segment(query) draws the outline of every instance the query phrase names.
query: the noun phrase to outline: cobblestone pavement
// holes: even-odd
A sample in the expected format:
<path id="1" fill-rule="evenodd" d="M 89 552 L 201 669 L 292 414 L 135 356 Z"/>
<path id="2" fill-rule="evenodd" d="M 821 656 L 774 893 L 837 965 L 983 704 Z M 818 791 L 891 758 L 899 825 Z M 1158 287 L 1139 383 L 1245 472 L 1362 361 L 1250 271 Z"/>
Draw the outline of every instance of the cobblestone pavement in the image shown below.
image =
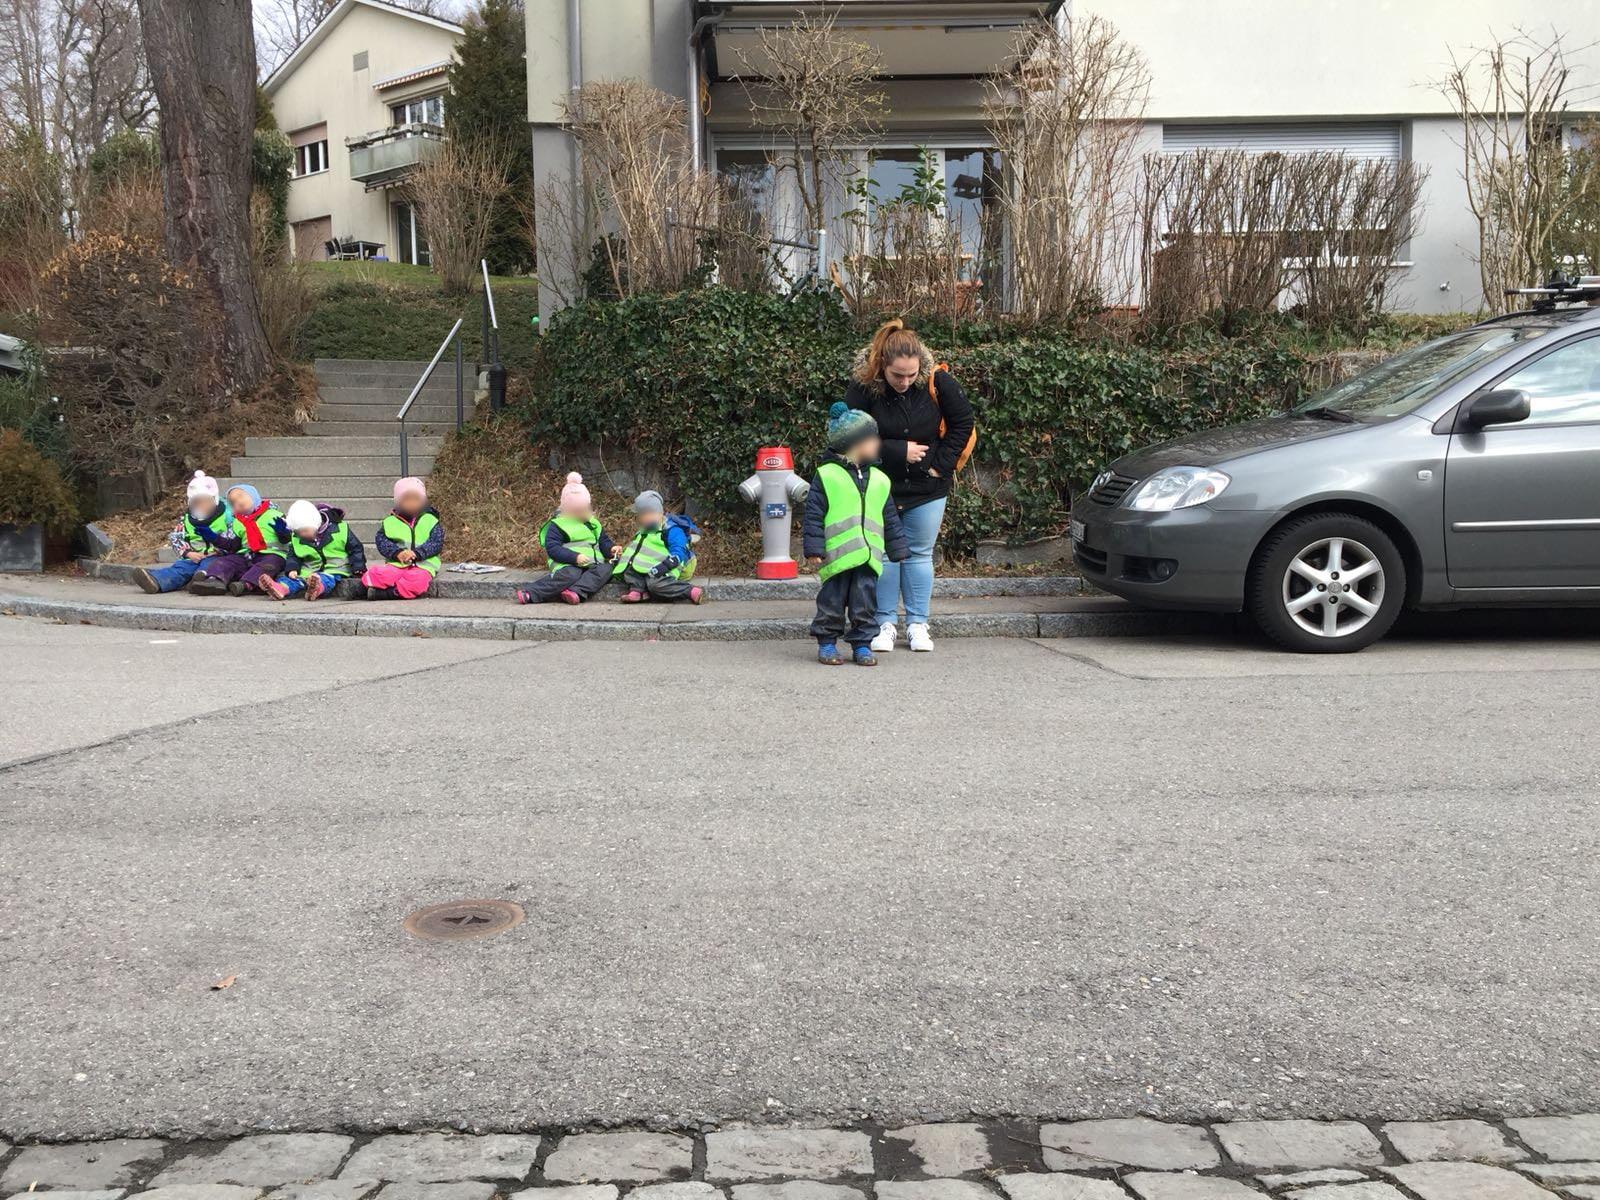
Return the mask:
<path id="1" fill-rule="evenodd" d="M 476 1135 L 404 1133 L 361 1139 L 330 1133 L 266 1134 L 222 1142 L 170 1142 L 152 1138 L 0 1147 L 0 1193 L 10 1198 L 44 1190 L 55 1200 L 492 1200 L 758 1200 L 1083 1200 L 1239 1200 L 1271 1194 L 1298 1200 L 1600 1200 L 1600 1113 L 1489 1121 L 1474 1119 L 1382 1123 L 1294 1120 L 1185 1125 L 1140 1118 L 1053 1123 L 939 1123 L 897 1128 L 728 1127 L 691 1135 L 663 1131 Z"/>

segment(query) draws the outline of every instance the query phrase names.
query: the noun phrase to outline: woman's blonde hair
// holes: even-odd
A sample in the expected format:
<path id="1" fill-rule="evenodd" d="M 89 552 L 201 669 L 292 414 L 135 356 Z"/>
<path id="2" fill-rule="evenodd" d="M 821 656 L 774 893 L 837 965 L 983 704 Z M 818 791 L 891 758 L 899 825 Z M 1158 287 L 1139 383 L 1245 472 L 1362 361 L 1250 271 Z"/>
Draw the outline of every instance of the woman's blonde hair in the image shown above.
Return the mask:
<path id="1" fill-rule="evenodd" d="M 884 370 L 888 364 L 902 357 L 914 357 L 924 363 L 930 356 L 920 337 L 906 326 L 903 320 L 896 318 L 882 324 L 873 336 L 866 353 L 855 374 L 856 379 L 864 385 L 881 384 Z"/>

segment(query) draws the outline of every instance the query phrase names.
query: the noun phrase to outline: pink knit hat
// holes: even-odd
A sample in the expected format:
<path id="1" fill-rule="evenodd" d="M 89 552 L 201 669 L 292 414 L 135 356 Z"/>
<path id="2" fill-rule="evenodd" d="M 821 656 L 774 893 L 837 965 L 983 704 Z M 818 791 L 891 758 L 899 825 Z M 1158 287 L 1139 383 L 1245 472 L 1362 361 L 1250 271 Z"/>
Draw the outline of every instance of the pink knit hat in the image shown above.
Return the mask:
<path id="1" fill-rule="evenodd" d="M 589 490 L 583 483 L 581 474 L 571 471 L 566 478 L 566 482 L 560 493 L 559 507 L 563 510 L 583 511 L 591 506 L 591 496 Z"/>
<path id="2" fill-rule="evenodd" d="M 414 492 L 426 501 L 426 490 L 424 482 L 419 477 L 404 477 L 397 480 L 393 487 L 393 496 L 395 503 L 399 503 L 405 493 Z"/>

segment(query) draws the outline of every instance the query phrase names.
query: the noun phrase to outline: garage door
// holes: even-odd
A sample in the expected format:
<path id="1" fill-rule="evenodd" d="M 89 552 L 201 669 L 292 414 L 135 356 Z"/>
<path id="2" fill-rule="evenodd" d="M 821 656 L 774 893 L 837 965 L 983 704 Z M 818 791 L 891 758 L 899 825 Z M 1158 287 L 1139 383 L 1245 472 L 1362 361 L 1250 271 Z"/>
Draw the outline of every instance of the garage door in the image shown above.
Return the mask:
<path id="1" fill-rule="evenodd" d="M 1192 151 L 1240 149 L 1256 153 L 1343 153 L 1351 157 L 1395 161 L 1402 157 L 1402 127 L 1393 123 L 1325 123 L 1320 124 L 1166 124 L 1163 129 L 1163 149 L 1165 153 L 1179 154 Z"/>

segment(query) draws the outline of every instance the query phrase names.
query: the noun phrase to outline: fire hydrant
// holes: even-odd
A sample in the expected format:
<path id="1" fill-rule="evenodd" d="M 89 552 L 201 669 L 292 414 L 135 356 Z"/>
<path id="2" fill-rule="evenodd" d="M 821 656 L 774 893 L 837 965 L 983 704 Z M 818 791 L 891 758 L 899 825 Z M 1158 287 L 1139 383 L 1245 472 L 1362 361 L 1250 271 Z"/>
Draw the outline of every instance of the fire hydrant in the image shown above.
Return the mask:
<path id="1" fill-rule="evenodd" d="M 758 451 L 754 474 L 738 486 L 739 494 L 746 502 L 760 502 L 763 543 L 763 556 L 756 566 L 755 577 L 765 579 L 784 579 L 798 577 L 798 565 L 790 554 L 792 529 L 790 505 L 804 503 L 809 493 L 809 482 L 794 472 L 791 452 L 786 447 L 765 447 Z"/>

